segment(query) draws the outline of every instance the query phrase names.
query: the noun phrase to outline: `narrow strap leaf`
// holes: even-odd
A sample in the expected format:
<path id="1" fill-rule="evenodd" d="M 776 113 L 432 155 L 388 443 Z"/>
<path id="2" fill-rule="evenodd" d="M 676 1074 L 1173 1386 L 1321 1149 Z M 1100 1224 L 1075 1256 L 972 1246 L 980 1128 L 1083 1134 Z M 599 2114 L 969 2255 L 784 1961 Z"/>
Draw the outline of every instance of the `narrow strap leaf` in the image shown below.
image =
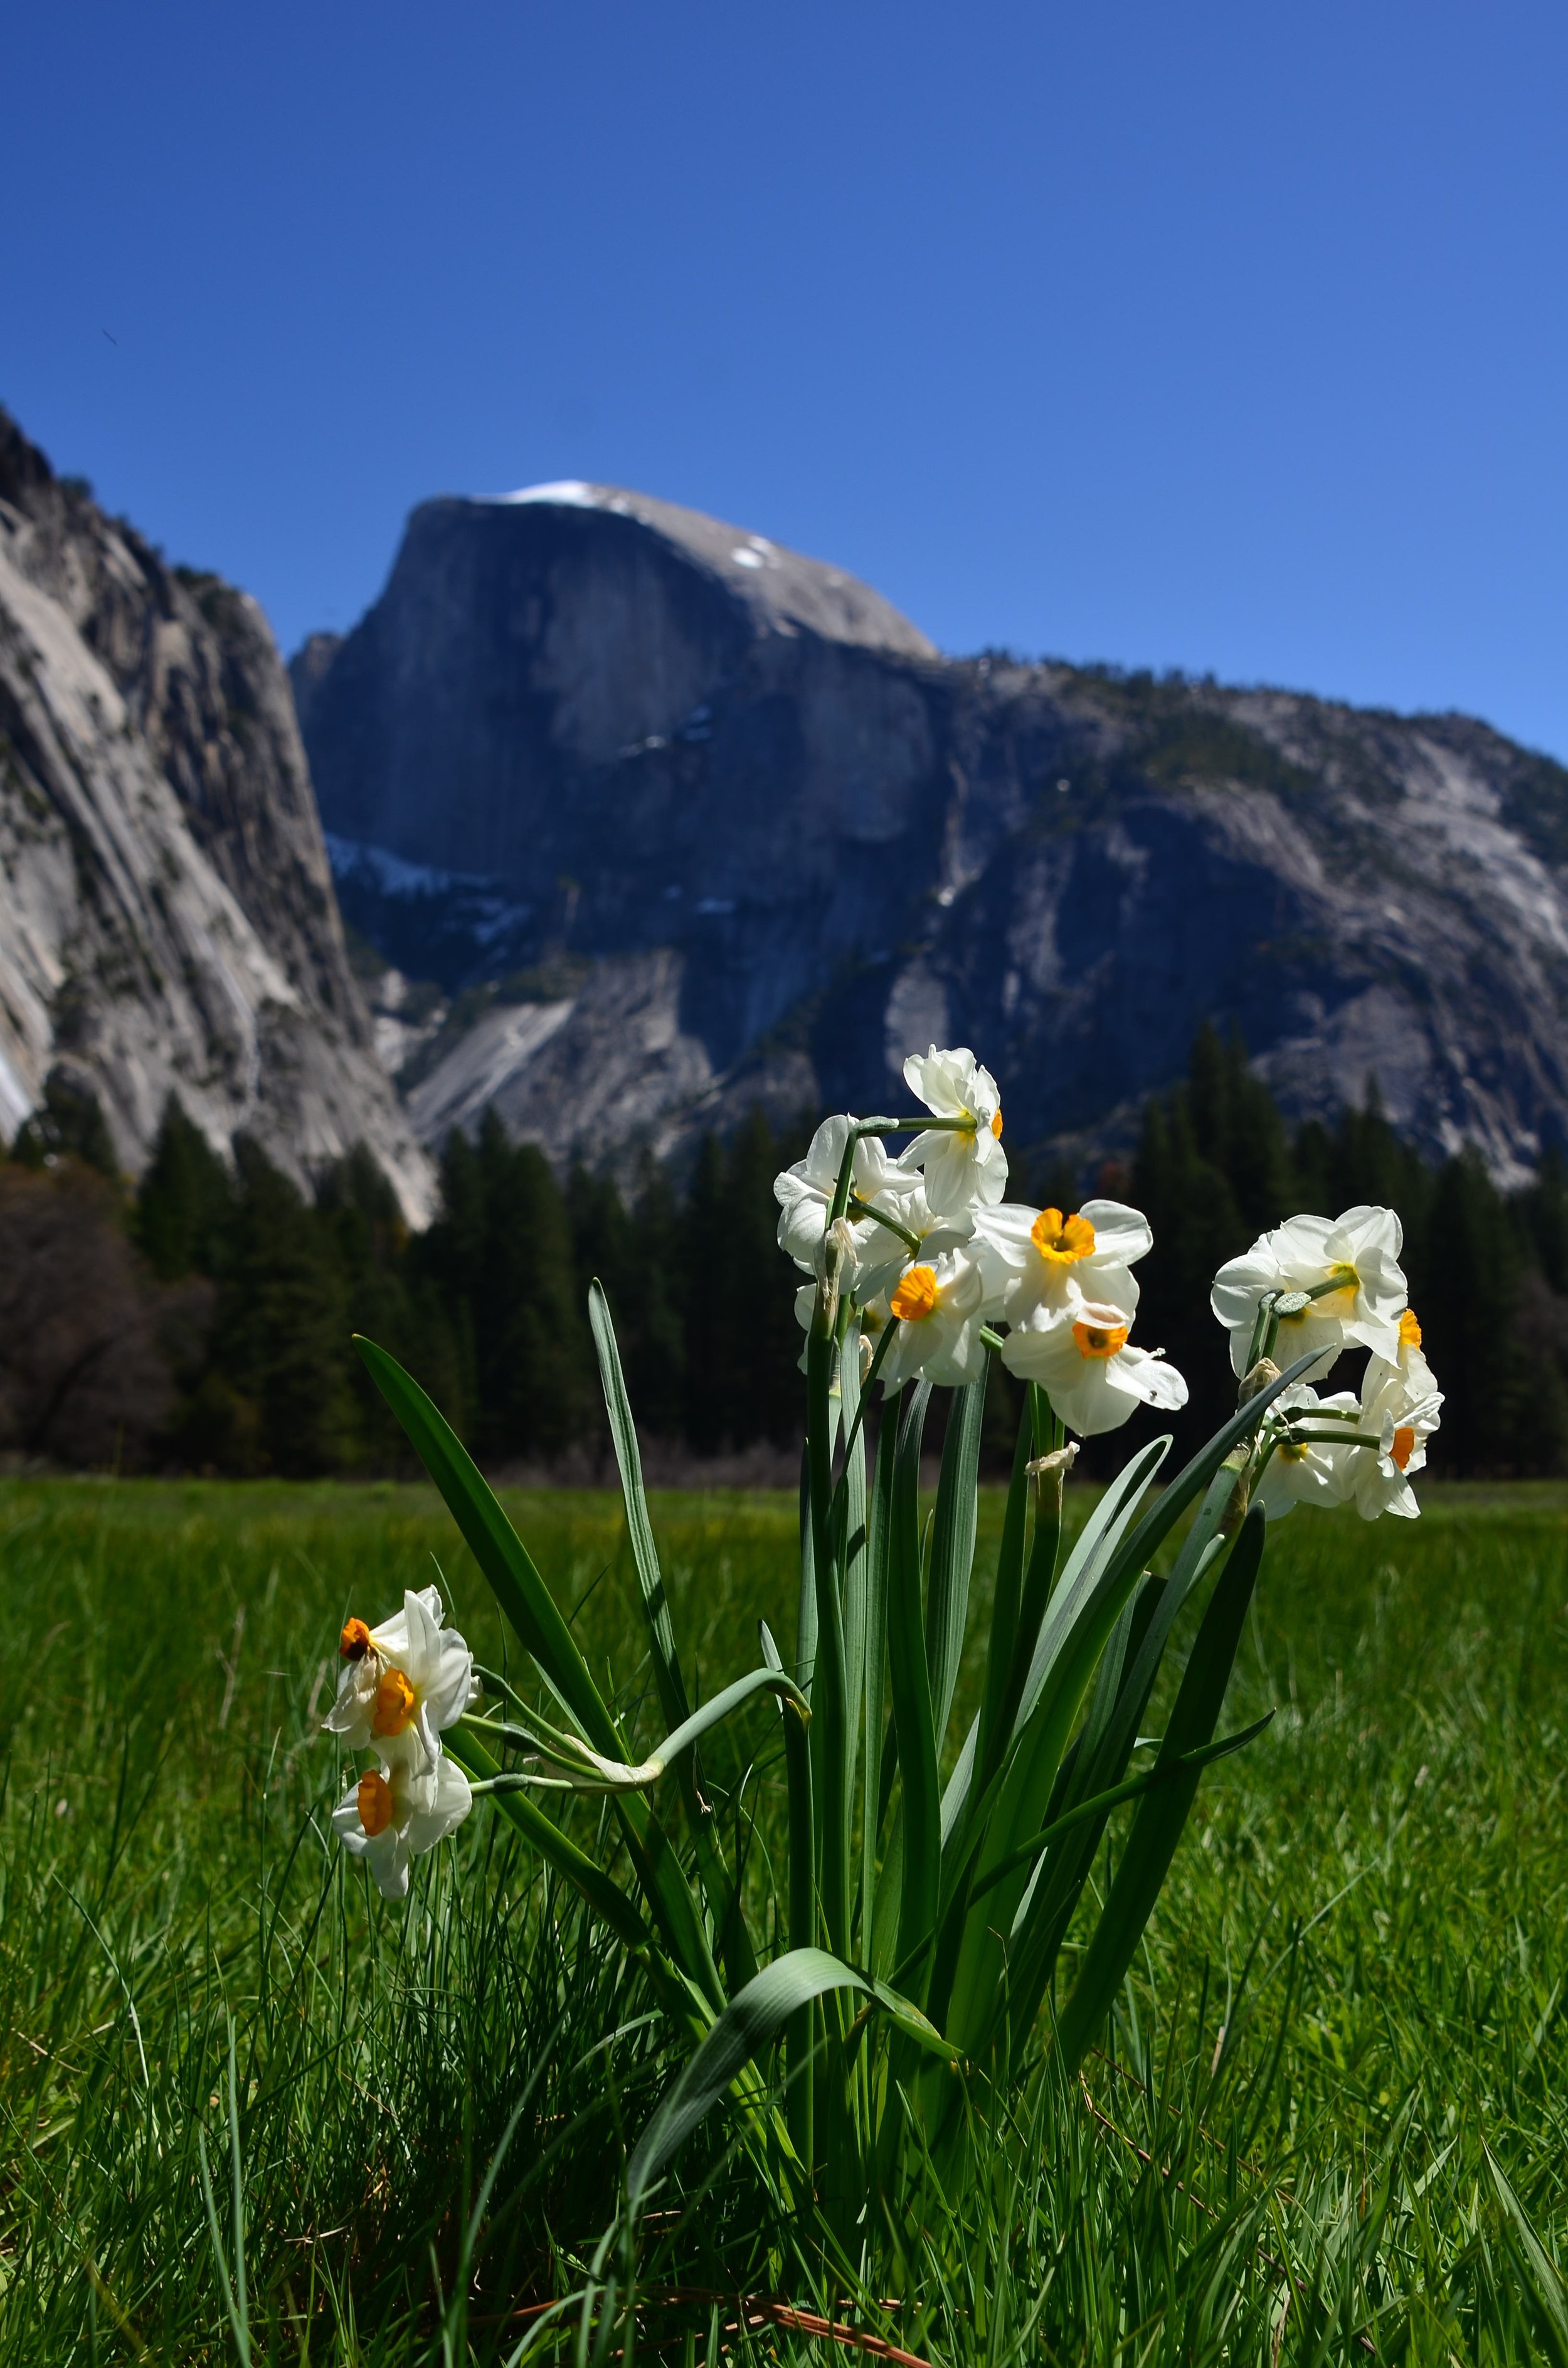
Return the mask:
<path id="1" fill-rule="evenodd" d="M 1006 1730 L 1002 1725 L 1002 1713 L 1017 1651 L 1029 1489 L 1027 1469 L 1033 1445 L 1030 1405 L 1026 1392 L 1018 1427 L 993 1596 L 992 1620 L 975 1759 L 983 1774 L 989 1776 L 1006 1742 Z"/>
<path id="2" fill-rule="evenodd" d="M 667 1594 L 664 1584 L 644 1489 L 638 1441 L 608 1299 L 597 1277 L 588 1293 L 589 1315 L 619 1475 L 632 1558 L 648 1630 L 656 1688 L 665 1725 L 676 1729 L 690 1719 L 689 1702 L 679 1664 Z M 687 1758 L 678 1766 L 677 1782 L 694 1846 L 699 1877 L 713 1925 L 722 1938 L 731 1984 L 742 1985 L 756 1973 L 756 1959 L 739 1900 L 717 1839 L 711 1810 L 700 1793 L 697 1764 Z M 675 1755 L 670 1743 L 659 1748 L 666 1759 Z"/>
<path id="3" fill-rule="evenodd" d="M 934 1723 L 922 1610 L 918 1495 L 921 1424 L 907 1416 L 901 1429 L 894 1486 L 892 1536 L 888 1581 L 888 1628 L 890 1676 L 899 1763 L 903 1777 L 903 1877 L 896 1948 L 901 1962 L 934 1923 L 938 1894 L 940 1852 L 940 1812 Z"/>
<path id="4" fill-rule="evenodd" d="M 1252 1597 L 1264 1546 L 1265 1517 L 1259 1506 L 1250 1512 L 1220 1573 L 1165 1729 L 1154 1771 L 1157 1776 L 1184 1759 L 1187 1764 L 1141 1800 L 1107 1900 L 1057 2028 L 1056 2044 L 1065 2066 L 1074 2072 L 1091 2041 L 1110 2010 L 1164 1882 L 1197 1791 L 1202 1770 L 1190 1758 L 1210 1740 L 1227 1689 L 1246 1611 Z"/>
<path id="5" fill-rule="evenodd" d="M 976 1535 L 978 1464 L 989 1370 L 989 1351 L 985 1374 L 953 1393 L 942 1459 L 933 1531 L 926 1627 L 935 1744 L 939 1758 L 958 1676 L 966 1625 Z"/>
<path id="6" fill-rule="evenodd" d="M 790 1950 L 764 1969 L 717 2017 L 710 2031 L 660 2101 L 633 2150 L 627 2170 L 628 2198 L 633 2212 L 694 2127 L 722 2097 L 742 2068 L 775 2038 L 790 2018 L 825 1994 L 837 1989 L 867 1990 L 866 1977 L 819 1948 Z"/>
<path id="7" fill-rule="evenodd" d="M 588 1310 L 620 1481 L 632 1559 L 650 1634 L 654 1678 L 666 1726 L 675 1727 L 688 1715 L 689 1704 L 676 1655 L 671 1613 L 662 1577 L 644 1491 L 639 1447 L 608 1301 L 600 1281 L 596 1277 L 589 1287 Z"/>
<path id="8" fill-rule="evenodd" d="M 392 1357 L 363 1336 L 355 1335 L 355 1347 L 443 1497 L 508 1621 L 597 1750 L 620 1757 L 621 1741 L 574 1637 L 537 1568 L 489 1486 L 427 1395 Z"/>
<path id="9" fill-rule="evenodd" d="M 488 1485 L 434 1404 L 395 1359 L 358 1334 L 354 1344 L 438 1488 L 506 1616 L 558 1697 L 578 1721 L 591 1747 L 608 1757 L 624 1758 L 624 1746 L 573 1636 L 536 1566 Z M 619 1802 L 620 1818 L 646 1896 L 677 1964 L 717 2006 L 723 1993 L 687 1884 L 669 1839 L 646 1804 L 634 1796 Z M 517 1793 L 499 1797 L 517 1803 Z"/>

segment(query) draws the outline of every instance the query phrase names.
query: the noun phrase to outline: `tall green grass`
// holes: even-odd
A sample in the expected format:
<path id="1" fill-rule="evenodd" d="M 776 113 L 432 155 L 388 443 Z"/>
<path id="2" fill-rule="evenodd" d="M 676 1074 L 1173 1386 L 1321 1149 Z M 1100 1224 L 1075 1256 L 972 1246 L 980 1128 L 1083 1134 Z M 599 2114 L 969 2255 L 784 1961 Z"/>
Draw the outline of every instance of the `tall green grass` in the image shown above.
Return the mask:
<path id="1" fill-rule="evenodd" d="M 503 1652 L 487 1591 L 432 1492 L 55 1482 L 0 1487 L 0 2355 L 14 2361 L 507 2359 L 525 2340 L 596 2348 L 821 2356 L 816 2338 L 736 2305 L 742 2294 L 844 2312 L 926 2359 L 949 2361 L 1568 2360 L 1568 2316 L 1551 2262 L 1568 2260 L 1564 1983 L 1568 1978 L 1568 1499 L 1549 1488 L 1427 1493 L 1419 1525 L 1297 1514 L 1274 1534 L 1226 1716 L 1278 1713 L 1256 1745 L 1210 1771 L 1117 2021 L 1079 2086 L 1037 2073 L 961 2194 L 929 2186 L 899 2225 L 872 2229 L 848 2271 L 824 2268 L 712 2125 L 692 2141 L 632 2260 L 596 2244 L 616 2217 L 625 2154 L 673 2071 L 642 1979 L 481 1813 L 419 1868 L 406 1908 L 385 1907 L 329 1841 L 338 1762 L 315 1725 L 335 1682 L 335 1637 L 349 1607 L 375 1618 L 433 1565 L 483 1660 Z M 793 1498 L 665 1497 L 653 1505 L 680 1635 L 696 1643 L 702 1691 L 755 1660 L 756 1619 L 792 1634 L 798 1531 Z M 507 1504 L 610 1690 L 650 1740 L 660 1731 L 617 1498 L 545 1494 Z M 743 1782 L 763 1806 L 758 1847 L 783 1834 L 778 1713 L 764 1701 L 704 1753 L 721 1803 Z M 1000 1499 L 983 1499 L 974 1632 L 996 1553 Z M 636 2274 L 635 2322 L 608 2306 Z M 960 1706 L 978 1695 L 972 1655 L 960 1674 Z"/>

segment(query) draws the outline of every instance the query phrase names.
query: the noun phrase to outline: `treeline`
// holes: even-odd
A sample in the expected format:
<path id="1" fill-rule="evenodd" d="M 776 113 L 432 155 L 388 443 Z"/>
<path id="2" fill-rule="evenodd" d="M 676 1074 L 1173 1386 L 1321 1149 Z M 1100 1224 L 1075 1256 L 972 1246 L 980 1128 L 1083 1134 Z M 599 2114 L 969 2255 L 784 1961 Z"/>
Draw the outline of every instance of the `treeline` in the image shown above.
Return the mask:
<path id="1" fill-rule="evenodd" d="M 0 1177 L 0 1446 L 14 1457 L 124 1469 L 171 1468 L 253 1477 L 405 1470 L 407 1449 L 351 1346 L 356 1331 L 380 1341 L 414 1372 L 486 1464 L 555 1463 L 569 1449 L 608 1450 L 586 1309 L 587 1283 L 597 1274 L 609 1294 L 633 1402 L 649 1430 L 706 1458 L 763 1439 L 788 1444 L 798 1428 L 801 1390 L 790 1274 L 775 1244 L 774 1172 L 802 1150 L 810 1129 L 779 1134 L 755 1113 L 726 1144 L 706 1142 L 682 1195 L 652 1162 L 632 1195 L 582 1170 L 559 1182 L 538 1148 L 512 1144 L 492 1117 L 474 1141 L 454 1134 L 440 1162 L 441 1214 L 424 1234 L 412 1236 L 380 1165 L 363 1149 L 328 1169 L 309 1199 L 251 1141 L 239 1140 L 232 1169 L 174 1102 L 138 1190 L 123 1191 L 97 1109 L 60 1097 L 22 1132 Z"/>
<path id="2" fill-rule="evenodd" d="M 634 1406 L 644 1431 L 704 1459 L 762 1442 L 798 1444 L 802 1406 L 791 1274 L 774 1244 L 773 1174 L 803 1148 L 809 1124 L 779 1132 L 754 1112 L 726 1144 L 706 1142 L 682 1190 L 650 1162 L 631 1193 L 580 1169 L 560 1181 L 537 1148 L 511 1144 L 495 1120 L 446 1146 L 437 1222 L 411 1236 L 381 1167 L 363 1151 L 330 1168 L 309 1198 L 244 1140 L 230 1167 L 173 1103 L 140 1188 L 125 1191 L 96 1107 L 55 1094 L 0 1168 L 0 1445 L 15 1458 L 96 1467 L 306 1476 L 406 1471 L 406 1448 L 350 1346 L 356 1330 L 382 1342 L 419 1378 L 487 1467 L 601 1457 L 606 1429 L 585 1304 L 591 1276 L 606 1282 Z M 1528 1190 L 1505 1198 L 1472 1152 L 1431 1169 L 1399 1141 L 1375 1105 L 1290 1132 L 1239 1046 L 1203 1031 L 1183 1086 L 1149 1104 L 1135 1156 L 1087 1178 L 1051 1171 L 1013 1177 L 1014 1195 L 1071 1205 L 1096 1190 L 1135 1201 L 1153 1220 L 1156 1248 L 1142 1266 L 1138 1338 L 1165 1348 L 1192 1389 L 1177 1446 L 1196 1445 L 1234 1405 L 1222 1337 L 1207 1309 L 1213 1270 L 1284 1214 L 1381 1201 L 1401 1211 L 1412 1296 L 1447 1402 L 1434 1467 L 1456 1474 L 1546 1474 L 1568 1469 L 1568 1175 L 1553 1155 Z M 998 1371 L 987 1432 L 999 1455 L 1011 1439 L 1010 1383 Z"/>

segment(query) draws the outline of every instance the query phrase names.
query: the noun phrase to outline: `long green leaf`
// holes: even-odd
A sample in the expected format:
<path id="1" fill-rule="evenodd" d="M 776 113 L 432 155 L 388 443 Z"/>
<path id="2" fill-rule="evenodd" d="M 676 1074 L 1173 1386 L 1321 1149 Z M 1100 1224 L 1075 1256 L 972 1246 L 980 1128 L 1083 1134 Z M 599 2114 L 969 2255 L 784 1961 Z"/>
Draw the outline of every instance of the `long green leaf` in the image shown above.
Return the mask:
<path id="1" fill-rule="evenodd" d="M 591 1748 L 612 1759 L 624 1759 L 624 1745 L 562 1616 L 491 1488 L 428 1396 L 392 1357 L 362 1336 L 354 1336 L 358 1350 L 437 1486 L 506 1614 L 559 1700 L 577 1719 Z M 619 1796 L 618 1813 L 645 1894 L 675 1961 L 716 2006 L 722 2002 L 723 1989 L 688 1886 L 673 1847 L 660 1821 L 641 1797 Z"/>
<path id="2" fill-rule="evenodd" d="M 1030 1401 L 1026 1393 L 1017 1432 L 997 1565 L 982 1708 L 972 1761 L 988 1778 L 1000 1757 L 1006 1739 L 1001 1715 L 1017 1655 L 1029 1492 L 1027 1466 L 1034 1450 Z M 949 1825 L 944 1803 L 944 1825 Z"/>
<path id="3" fill-rule="evenodd" d="M 864 1645 L 864 1774 L 862 1806 L 862 1858 L 860 1889 L 860 1948 L 868 1964 L 876 1963 L 873 1937 L 878 1854 L 881 1841 L 880 1785 L 883 1742 L 884 1681 L 888 1565 L 892 1542 L 892 1499 L 901 1402 L 896 1395 L 885 1400 L 875 1460 L 869 1512 L 866 1624 Z"/>
<path id="4" fill-rule="evenodd" d="M 634 2148 L 627 2169 L 628 2199 L 634 2212 L 688 2135 L 724 2095 L 745 2065 L 774 2040 L 790 2019 L 831 1991 L 864 1992 L 892 2017 L 901 2031 L 932 2054 L 950 2063 L 955 2054 L 914 2003 L 880 1981 L 872 1981 L 824 1951 L 812 1948 L 790 1951 L 765 1968 L 724 2010 L 659 2103 Z"/>
<path id="5" fill-rule="evenodd" d="M 588 1312 L 620 1481 L 632 1560 L 649 1631 L 654 1679 L 666 1727 L 675 1727 L 688 1716 L 689 1705 L 675 1643 L 673 1622 L 647 1507 L 638 1441 L 608 1300 L 597 1277 L 588 1289 Z"/>
<path id="6" fill-rule="evenodd" d="M 622 1742 L 569 1628 L 532 1560 L 489 1486 L 427 1395 L 392 1356 L 363 1336 L 355 1335 L 355 1347 L 443 1497 L 505 1613 L 554 1691 L 579 1722 L 590 1745 L 608 1755 L 622 1757 Z"/>
<path id="7" fill-rule="evenodd" d="M 796 1951 L 811 1946 L 814 1939 L 815 1902 L 814 1836 L 811 1759 L 802 1722 L 779 1702 L 783 1718 L 788 1799 L 789 1893 L 788 1903 L 790 1948 Z M 791 2018 L 787 2030 L 787 2115 L 792 2142 L 802 2164 L 813 2161 L 813 2094 L 810 2070 L 812 2015 L 809 2001 Z M 782 1663 L 767 1621 L 758 1621 L 759 1638 L 766 1661 L 781 1673 Z"/>
<path id="8" fill-rule="evenodd" d="M 1240 1408 L 1164 1490 L 1135 1527 L 1129 1527 L 1135 1504 L 1168 1440 L 1135 1456 L 1082 1531 L 1050 1604 L 1019 1712 L 1012 1760 L 1004 1762 L 999 1796 L 971 1810 L 977 1828 L 986 1828 L 980 1873 L 1041 1826 L 1073 1720 L 1106 1643 L 1143 1567 L 1194 1498 L 1211 1481 L 1233 1448 L 1256 1428 L 1265 1410 L 1313 1361 L 1309 1352 Z M 947 2028 L 971 2058 L 981 2053 L 999 2006 L 1005 1958 L 998 1932 L 1007 1930 L 1018 1904 L 1018 1890 L 1005 1887 L 987 1913 L 970 1917 L 954 1983 Z"/>
<path id="9" fill-rule="evenodd" d="M 818 1651 L 817 1608 L 810 1495 L 809 1450 L 803 1447 L 799 1493 L 800 1554 L 801 1571 L 797 1627 L 796 1676 L 809 1701 L 812 1693 Z"/>
<path id="10" fill-rule="evenodd" d="M 824 1994 L 840 1989 L 866 1990 L 866 1979 L 835 1957 L 814 1947 L 788 1952 L 763 1969 L 715 2020 L 713 2026 L 659 2103 L 633 2149 L 627 2169 L 628 2199 L 633 2211 L 692 2130 L 723 2096 L 744 2066 L 774 2040 L 786 2023 Z"/>
<path id="11" fill-rule="evenodd" d="M 678 1659 L 670 1609 L 647 1507 L 639 1445 L 608 1299 L 597 1277 L 588 1293 L 589 1315 L 620 1481 L 631 1554 L 647 1625 L 656 1687 L 665 1725 L 675 1729 L 689 1719 L 689 1702 Z M 701 1793 L 699 1769 L 694 1757 L 682 1759 L 676 1777 L 696 1854 L 699 1876 L 713 1924 L 722 1937 L 731 1987 L 742 1987 L 756 1972 L 756 1961 L 738 1894 L 731 1882 L 716 1836 L 712 1811 Z"/>
<path id="12" fill-rule="evenodd" d="M 860 1735 L 869 1608 L 869 1546 L 863 1427 L 858 1420 L 860 1381 L 857 1336 L 852 1328 L 840 1349 L 838 1369 L 842 1429 L 847 1442 L 837 1494 L 841 1507 L 846 1729 L 846 1799 L 852 1804 Z"/>
<path id="13" fill-rule="evenodd" d="M 934 1923 L 938 1893 L 940 1850 L 940 1811 L 934 1720 L 923 1618 L 918 1503 L 921 1426 L 911 1408 L 901 1429 L 894 1485 L 892 1534 L 888 1586 L 889 1668 L 899 1764 L 903 1777 L 903 1876 L 896 1947 L 901 1963 Z"/>
<path id="14" fill-rule="evenodd" d="M 1265 1517 L 1261 1506 L 1251 1510 L 1220 1572 L 1163 1738 L 1154 1773 L 1186 1758 L 1187 1768 L 1141 1800 L 1106 1904 L 1057 2028 L 1056 2044 L 1063 2064 L 1074 2072 L 1111 2008 L 1163 1884 L 1201 1778 L 1189 1758 L 1210 1741 L 1227 1690 L 1246 1611 L 1254 1591 L 1265 1539 Z"/>
<path id="15" fill-rule="evenodd" d="M 935 1745 L 939 1759 L 963 1646 L 976 1536 L 978 1465 L 989 1369 L 989 1351 L 985 1374 L 953 1393 L 942 1457 L 932 1541 L 926 1627 Z"/>

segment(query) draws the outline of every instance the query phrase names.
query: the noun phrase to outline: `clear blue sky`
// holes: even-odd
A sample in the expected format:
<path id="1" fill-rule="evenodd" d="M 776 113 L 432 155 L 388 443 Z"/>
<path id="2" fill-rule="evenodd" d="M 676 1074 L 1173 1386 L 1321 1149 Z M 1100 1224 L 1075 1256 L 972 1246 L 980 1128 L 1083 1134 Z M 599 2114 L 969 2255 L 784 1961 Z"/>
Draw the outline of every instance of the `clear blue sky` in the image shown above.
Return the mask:
<path id="1" fill-rule="evenodd" d="M 179 558 L 217 568 L 257 593 L 287 649 L 314 625 L 347 626 L 375 595 L 415 501 L 567 475 L 613 480 L 710 510 L 865 575 L 952 652 L 986 644 L 1267 679 L 1394 706 L 1461 706 L 1568 757 L 1568 13 L 1560 1 L 1315 0 L 1312 6 L 835 0 L 835 5 L 467 5 L 85 6 L 59 0 L 9 17 L 1 166 L 0 396 L 51 454 Z"/>

